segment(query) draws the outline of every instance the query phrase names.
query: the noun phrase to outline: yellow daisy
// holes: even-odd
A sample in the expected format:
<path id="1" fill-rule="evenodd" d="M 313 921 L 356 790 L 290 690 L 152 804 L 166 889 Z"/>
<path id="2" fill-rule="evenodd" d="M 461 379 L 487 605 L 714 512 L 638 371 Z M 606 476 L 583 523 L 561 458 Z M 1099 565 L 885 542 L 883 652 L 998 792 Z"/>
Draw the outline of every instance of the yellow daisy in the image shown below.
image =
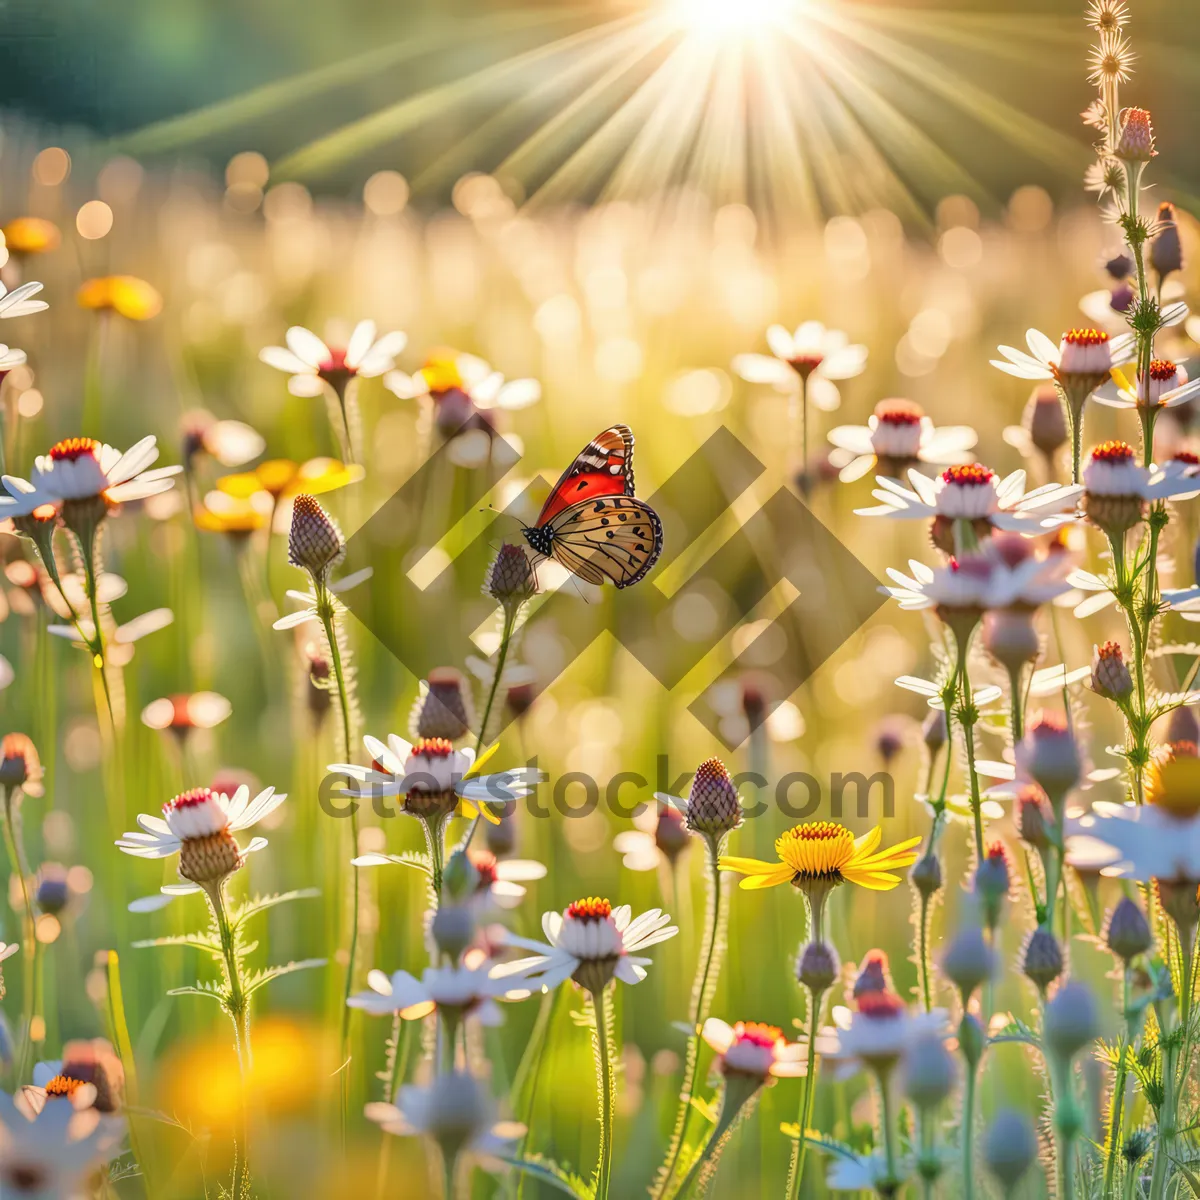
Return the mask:
<path id="1" fill-rule="evenodd" d="M 57 226 L 51 221 L 34 217 L 18 217 L 6 224 L 2 231 L 5 244 L 12 255 L 32 255 L 56 250 L 61 242 L 61 235 Z"/>
<path id="2" fill-rule="evenodd" d="M 775 846 L 780 862 L 770 862 L 733 856 L 720 856 L 719 867 L 745 875 L 740 886 L 745 889 L 759 889 L 790 883 L 805 892 L 847 882 L 873 890 L 888 891 L 902 881 L 894 870 L 911 865 L 916 859 L 921 837 L 910 838 L 888 849 L 877 850 L 883 834 L 880 826 L 856 839 L 850 830 L 837 822 L 819 821 L 793 827 L 776 840 Z"/>
<path id="3" fill-rule="evenodd" d="M 217 480 L 217 488 L 222 492 L 235 497 L 245 499 L 260 491 L 266 491 L 277 500 L 285 500 L 301 493 L 315 495 L 335 490 L 361 480 L 365 474 L 364 468 L 357 465 L 347 465 L 335 458 L 319 457 L 300 464 L 288 459 L 274 459 L 263 462 L 251 471 L 225 476 Z"/>
<path id="4" fill-rule="evenodd" d="M 162 297 L 150 283 L 130 275 L 115 275 L 95 278 L 85 281 L 77 291 L 77 301 L 81 308 L 96 311 L 111 311 L 132 321 L 142 321 L 151 319 L 159 314 L 163 305 Z"/>

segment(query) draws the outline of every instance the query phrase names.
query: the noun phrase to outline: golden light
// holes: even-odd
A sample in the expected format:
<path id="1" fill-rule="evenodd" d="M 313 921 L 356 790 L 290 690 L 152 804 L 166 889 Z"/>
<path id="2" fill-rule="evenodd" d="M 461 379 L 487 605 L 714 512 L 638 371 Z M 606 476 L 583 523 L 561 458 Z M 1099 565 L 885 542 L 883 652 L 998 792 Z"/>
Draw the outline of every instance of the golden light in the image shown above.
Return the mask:
<path id="1" fill-rule="evenodd" d="M 796 14 L 800 6 L 798 0 L 671 0 L 669 15 L 687 33 L 708 39 L 748 37 L 785 26 Z"/>

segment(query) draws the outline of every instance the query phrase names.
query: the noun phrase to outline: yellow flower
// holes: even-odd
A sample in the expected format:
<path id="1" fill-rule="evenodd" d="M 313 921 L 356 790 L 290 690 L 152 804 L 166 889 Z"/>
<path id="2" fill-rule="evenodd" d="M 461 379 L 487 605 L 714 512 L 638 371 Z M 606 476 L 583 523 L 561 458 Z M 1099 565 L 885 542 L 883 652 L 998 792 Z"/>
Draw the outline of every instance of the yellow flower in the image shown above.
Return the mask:
<path id="1" fill-rule="evenodd" d="M 1191 743 L 1176 743 L 1164 748 L 1151 764 L 1145 796 L 1149 802 L 1181 818 L 1189 818 L 1200 814 L 1200 758 L 1196 757 L 1195 748 Z"/>
<path id="2" fill-rule="evenodd" d="M 9 222 L 2 230 L 5 244 L 10 252 L 17 255 L 30 255 L 53 251 L 61 244 L 61 235 L 57 226 L 51 221 L 34 217 L 19 217 Z"/>
<path id="3" fill-rule="evenodd" d="M 151 319 L 159 314 L 163 304 L 162 297 L 150 283 L 130 275 L 117 275 L 93 278 L 84 282 L 77 292 L 77 302 L 83 308 L 98 311 L 112 311 L 132 321 L 142 321 Z"/>
<path id="4" fill-rule="evenodd" d="M 803 890 L 806 886 L 847 882 L 873 890 L 888 891 L 902 881 L 894 870 L 911 865 L 916 859 L 921 837 L 913 837 L 885 850 L 876 850 L 883 835 L 879 826 L 857 839 L 845 826 L 834 822 L 820 821 L 793 827 L 776 840 L 775 847 L 781 861 L 775 863 L 733 856 L 720 856 L 719 867 L 745 875 L 740 886 L 745 889 L 760 889 L 790 882 Z"/>
<path id="5" fill-rule="evenodd" d="M 434 395 L 456 388 L 463 388 L 464 385 L 458 362 L 460 353 L 452 349 L 443 347 L 430 351 L 419 373 L 429 392 Z"/>
<path id="6" fill-rule="evenodd" d="M 258 492 L 265 491 L 277 500 L 286 499 L 301 493 L 315 495 L 335 490 L 362 479 L 366 472 L 360 465 L 347 465 L 334 458 L 318 457 L 301 464 L 285 459 L 274 459 L 261 463 L 252 471 L 225 476 L 217 480 L 217 488 L 223 493 L 236 498 L 246 499 Z"/>
<path id="7" fill-rule="evenodd" d="M 236 497 L 220 492 L 210 492 L 205 496 L 203 504 L 196 507 L 194 514 L 195 527 L 204 531 L 222 533 L 234 538 L 243 539 L 265 527 L 269 521 L 272 501 L 260 490 L 250 497 Z M 256 502 L 256 498 L 260 498 L 267 503 Z"/>

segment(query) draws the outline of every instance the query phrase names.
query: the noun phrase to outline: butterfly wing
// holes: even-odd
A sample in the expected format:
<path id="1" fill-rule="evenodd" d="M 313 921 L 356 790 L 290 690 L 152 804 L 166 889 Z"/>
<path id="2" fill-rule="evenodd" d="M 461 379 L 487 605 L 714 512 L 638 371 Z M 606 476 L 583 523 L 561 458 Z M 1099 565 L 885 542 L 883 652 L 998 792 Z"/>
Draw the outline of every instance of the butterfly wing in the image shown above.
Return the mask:
<path id="1" fill-rule="evenodd" d="M 567 508 L 592 498 L 617 495 L 632 496 L 634 491 L 633 457 L 634 435 L 627 425 L 615 425 L 598 435 L 578 454 L 551 491 L 537 520 L 537 526 L 544 526 Z"/>
<path id="2" fill-rule="evenodd" d="M 655 511 L 642 501 L 627 495 L 608 495 L 574 504 L 562 510 L 549 523 L 552 536 L 550 547 L 552 557 L 581 579 L 597 585 L 608 579 L 620 589 L 640 581 L 653 566 L 662 550 L 663 534 L 661 522 Z"/>

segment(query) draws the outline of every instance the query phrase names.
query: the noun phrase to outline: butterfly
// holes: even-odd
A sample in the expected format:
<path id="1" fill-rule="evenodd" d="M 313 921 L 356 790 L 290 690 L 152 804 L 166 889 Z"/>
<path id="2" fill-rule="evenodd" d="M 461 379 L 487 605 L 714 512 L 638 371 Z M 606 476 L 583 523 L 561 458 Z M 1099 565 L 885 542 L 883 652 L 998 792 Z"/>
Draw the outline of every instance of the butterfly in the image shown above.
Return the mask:
<path id="1" fill-rule="evenodd" d="M 521 529 L 535 555 L 555 560 L 585 582 L 600 585 L 607 579 L 620 589 L 640 581 L 656 562 L 663 545 L 662 523 L 653 509 L 634 496 L 633 458 L 634 435 L 626 425 L 615 425 L 596 436 L 577 456 L 550 493 L 535 524 Z"/>

